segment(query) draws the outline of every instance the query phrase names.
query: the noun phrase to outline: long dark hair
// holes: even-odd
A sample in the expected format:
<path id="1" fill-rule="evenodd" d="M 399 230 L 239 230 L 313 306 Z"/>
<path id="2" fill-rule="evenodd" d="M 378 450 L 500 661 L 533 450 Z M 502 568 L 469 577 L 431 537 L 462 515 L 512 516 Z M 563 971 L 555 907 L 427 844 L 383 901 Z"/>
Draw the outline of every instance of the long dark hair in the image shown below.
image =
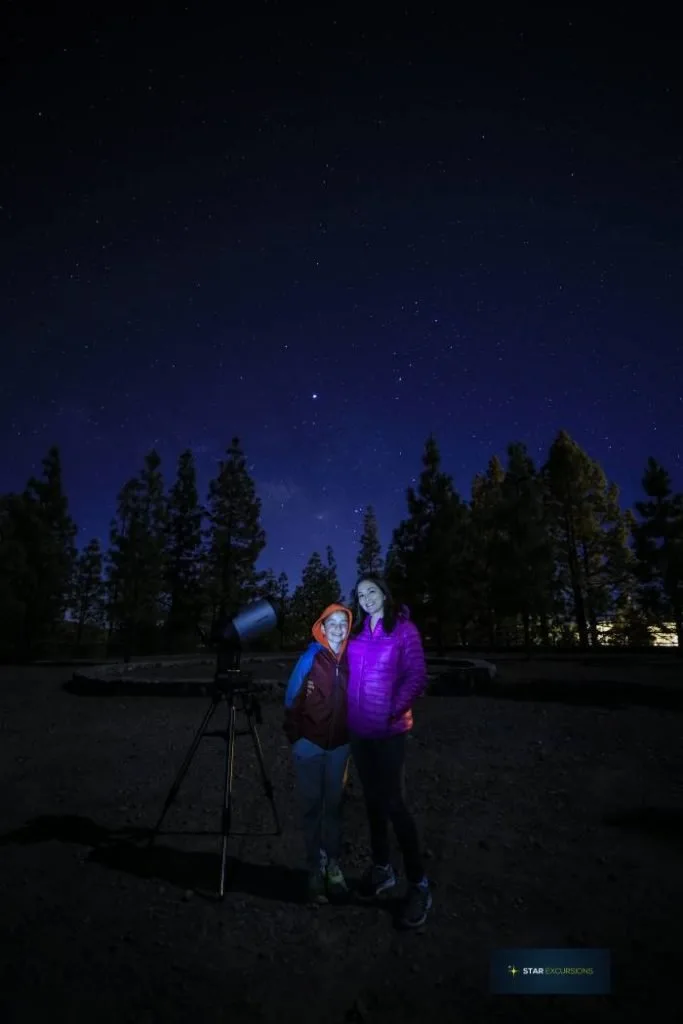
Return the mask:
<path id="1" fill-rule="evenodd" d="M 371 574 L 363 574 L 358 580 L 353 591 L 353 616 L 354 624 L 352 628 L 352 635 L 357 635 L 362 629 L 367 615 L 361 607 L 358 598 L 358 589 L 362 582 L 374 584 L 384 594 L 384 605 L 382 622 L 384 632 L 388 634 L 392 633 L 395 627 L 397 619 L 397 609 L 391 592 L 385 580 L 381 577 Z"/>

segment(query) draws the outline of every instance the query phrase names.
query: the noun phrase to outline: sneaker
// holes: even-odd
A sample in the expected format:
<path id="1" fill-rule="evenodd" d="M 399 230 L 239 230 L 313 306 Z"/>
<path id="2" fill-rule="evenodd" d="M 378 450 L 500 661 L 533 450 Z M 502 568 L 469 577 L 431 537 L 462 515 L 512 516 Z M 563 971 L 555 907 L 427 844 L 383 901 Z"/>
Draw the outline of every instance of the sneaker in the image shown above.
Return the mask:
<path id="1" fill-rule="evenodd" d="M 314 904 L 324 904 L 328 902 L 326 891 L 325 880 L 324 875 L 317 873 L 309 874 L 307 889 L 307 902 Z"/>
<path id="2" fill-rule="evenodd" d="M 408 928 L 417 928 L 423 925 L 432 906 L 432 897 L 428 883 L 424 882 L 416 885 L 410 885 L 401 917 L 401 924 Z"/>
<path id="3" fill-rule="evenodd" d="M 361 880 L 357 892 L 358 897 L 362 900 L 371 900 L 396 887 L 396 878 L 394 870 L 391 865 L 384 866 L 378 865 L 373 865 L 366 871 Z"/>
<path id="4" fill-rule="evenodd" d="M 348 887 L 343 874 L 339 866 L 336 862 L 329 862 L 327 868 L 326 872 L 327 894 L 332 898 L 344 896 L 348 893 Z"/>

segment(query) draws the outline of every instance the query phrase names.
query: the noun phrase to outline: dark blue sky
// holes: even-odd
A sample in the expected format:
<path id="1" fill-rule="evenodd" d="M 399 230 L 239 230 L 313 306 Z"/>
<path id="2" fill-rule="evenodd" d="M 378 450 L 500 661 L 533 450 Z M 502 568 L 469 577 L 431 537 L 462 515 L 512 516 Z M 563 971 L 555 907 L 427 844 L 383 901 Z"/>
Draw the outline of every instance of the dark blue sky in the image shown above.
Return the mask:
<path id="1" fill-rule="evenodd" d="M 0 176 L 0 303 L 4 339 L 0 356 L 0 489 L 20 488 L 52 442 L 61 445 L 68 493 L 82 539 L 107 538 L 117 492 L 155 444 L 171 482 L 180 450 L 194 448 L 203 490 L 232 435 L 240 435 L 257 483 L 269 542 L 263 563 L 296 579 L 311 550 L 333 544 L 346 587 L 352 583 L 360 508 L 376 504 L 384 543 L 405 511 L 405 488 L 417 474 L 424 439 L 433 430 L 459 490 L 468 497 L 472 476 L 512 440 L 524 440 L 540 462 L 558 428 L 565 427 L 621 487 L 625 505 L 637 498 L 644 462 L 653 453 L 683 487 L 682 94 L 673 26 L 557 11 L 545 19 L 512 16 L 449 24 L 412 5 L 374 24 L 343 13 L 291 20 L 275 4 L 255 4 L 238 20 L 179 16 L 67 21 L 13 14 L 2 43 L 4 124 Z"/>

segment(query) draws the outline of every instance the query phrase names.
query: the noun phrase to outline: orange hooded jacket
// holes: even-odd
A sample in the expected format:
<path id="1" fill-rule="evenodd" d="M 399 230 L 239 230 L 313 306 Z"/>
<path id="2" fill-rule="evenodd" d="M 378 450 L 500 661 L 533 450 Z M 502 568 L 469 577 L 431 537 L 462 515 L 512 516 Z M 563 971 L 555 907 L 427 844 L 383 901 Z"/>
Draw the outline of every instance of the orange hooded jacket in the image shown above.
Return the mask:
<path id="1" fill-rule="evenodd" d="M 322 749 L 333 749 L 348 743 L 347 718 L 348 660 L 346 649 L 352 623 L 351 610 L 340 604 L 334 603 L 327 607 L 313 625 L 312 630 L 314 641 L 299 659 L 289 679 L 285 696 L 285 731 L 292 744 L 303 737 Z M 322 629 L 323 622 L 334 612 L 342 612 L 348 617 L 348 632 L 338 654 L 334 654 Z"/>

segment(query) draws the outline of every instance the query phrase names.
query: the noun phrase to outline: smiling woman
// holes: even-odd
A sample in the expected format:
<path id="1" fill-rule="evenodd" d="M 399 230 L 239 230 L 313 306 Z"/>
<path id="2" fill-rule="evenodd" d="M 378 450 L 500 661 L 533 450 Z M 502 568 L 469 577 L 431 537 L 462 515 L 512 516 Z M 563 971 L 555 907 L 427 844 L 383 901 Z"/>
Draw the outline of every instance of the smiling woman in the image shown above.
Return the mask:
<path id="1" fill-rule="evenodd" d="M 348 721 L 352 752 L 364 793 L 367 810 L 373 860 L 364 877 L 359 895 L 370 900 L 396 887 L 396 877 L 391 861 L 388 826 L 391 821 L 402 854 L 409 890 L 402 918 L 405 927 L 420 927 L 425 921 L 433 899 L 424 872 L 417 828 L 405 801 L 404 784 L 406 736 L 413 726 L 412 703 L 426 689 L 428 678 L 421 638 L 405 607 L 397 611 L 387 584 L 377 577 L 363 577 L 356 586 L 357 606 L 354 613 L 355 628 L 349 647 Z"/>

